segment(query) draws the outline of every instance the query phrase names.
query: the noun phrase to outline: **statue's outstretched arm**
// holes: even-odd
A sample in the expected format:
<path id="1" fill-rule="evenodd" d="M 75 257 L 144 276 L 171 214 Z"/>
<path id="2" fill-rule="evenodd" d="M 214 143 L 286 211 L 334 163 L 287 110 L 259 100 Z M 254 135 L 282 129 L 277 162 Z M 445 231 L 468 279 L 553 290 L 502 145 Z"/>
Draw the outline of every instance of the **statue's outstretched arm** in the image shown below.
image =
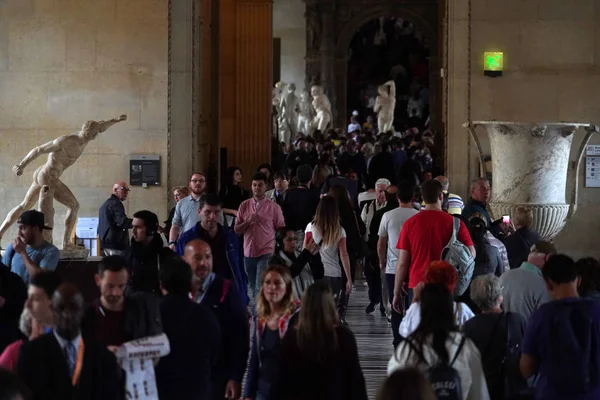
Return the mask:
<path id="1" fill-rule="evenodd" d="M 41 145 L 34 148 L 26 155 L 20 163 L 13 167 L 13 172 L 17 175 L 21 175 L 25 167 L 39 156 L 43 154 L 47 154 L 56 151 L 60 149 L 60 145 L 61 137 L 54 140 Z"/>
<path id="2" fill-rule="evenodd" d="M 113 125 L 119 122 L 124 121 L 127 119 L 127 115 L 122 115 L 118 118 L 115 118 L 108 121 L 99 121 L 97 122 L 99 126 L 99 132 L 101 133 L 105 131 Z"/>

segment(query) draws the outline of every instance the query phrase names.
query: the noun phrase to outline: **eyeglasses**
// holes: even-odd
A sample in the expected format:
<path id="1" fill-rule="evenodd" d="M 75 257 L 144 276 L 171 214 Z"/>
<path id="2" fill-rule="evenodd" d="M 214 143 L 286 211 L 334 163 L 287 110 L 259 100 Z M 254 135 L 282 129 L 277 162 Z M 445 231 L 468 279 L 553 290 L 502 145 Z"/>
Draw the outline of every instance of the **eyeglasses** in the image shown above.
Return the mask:
<path id="1" fill-rule="evenodd" d="M 119 187 L 118 189 L 125 192 L 129 192 L 132 191 L 128 188 L 123 187 Z"/>

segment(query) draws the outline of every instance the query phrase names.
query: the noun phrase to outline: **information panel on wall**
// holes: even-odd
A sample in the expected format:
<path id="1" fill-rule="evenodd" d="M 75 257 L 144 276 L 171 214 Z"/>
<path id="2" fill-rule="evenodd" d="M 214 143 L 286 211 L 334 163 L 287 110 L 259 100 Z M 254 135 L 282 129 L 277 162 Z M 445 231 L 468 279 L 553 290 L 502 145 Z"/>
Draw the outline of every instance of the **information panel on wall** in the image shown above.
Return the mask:
<path id="1" fill-rule="evenodd" d="M 586 174 L 585 187 L 596 188 L 600 187 L 600 145 L 588 145 L 586 149 Z"/>
<path id="2" fill-rule="evenodd" d="M 130 186 L 160 186 L 160 156 L 156 155 L 130 155 Z"/>

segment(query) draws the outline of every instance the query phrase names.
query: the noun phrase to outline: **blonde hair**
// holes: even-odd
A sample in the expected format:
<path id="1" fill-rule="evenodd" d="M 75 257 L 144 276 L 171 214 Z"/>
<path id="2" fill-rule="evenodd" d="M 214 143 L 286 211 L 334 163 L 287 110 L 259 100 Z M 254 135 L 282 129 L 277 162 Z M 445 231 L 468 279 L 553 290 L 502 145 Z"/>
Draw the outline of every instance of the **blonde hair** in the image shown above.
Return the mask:
<path id="1" fill-rule="evenodd" d="M 172 193 L 176 191 L 179 191 L 181 195 L 181 197 L 187 197 L 190 193 L 190 189 L 186 186 L 177 186 L 172 188 Z"/>
<path id="2" fill-rule="evenodd" d="M 292 278 L 289 271 L 289 268 L 279 265 L 270 265 L 264 273 L 261 280 L 261 287 L 258 294 L 256 304 L 256 310 L 259 317 L 265 318 L 270 316 L 272 312 L 270 306 L 263 293 L 265 280 L 268 274 L 272 272 L 279 274 L 282 278 L 286 286 L 286 291 L 281 301 L 281 309 L 285 312 L 292 311 L 296 308 L 295 301 L 295 296 L 293 291 Z"/>
<path id="3" fill-rule="evenodd" d="M 521 226 L 519 227 L 524 227 L 528 228 L 532 225 L 533 221 L 533 214 L 532 209 L 520 206 L 516 208 L 514 215 L 514 220 L 515 224 Z"/>
<path id="4" fill-rule="evenodd" d="M 324 196 L 320 201 L 313 219 L 312 224 L 316 231 L 322 239 L 322 246 L 333 246 L 337 245 L 342 235 L 342 228 L 339 211 L 336 199 L 332 196 Z"/>

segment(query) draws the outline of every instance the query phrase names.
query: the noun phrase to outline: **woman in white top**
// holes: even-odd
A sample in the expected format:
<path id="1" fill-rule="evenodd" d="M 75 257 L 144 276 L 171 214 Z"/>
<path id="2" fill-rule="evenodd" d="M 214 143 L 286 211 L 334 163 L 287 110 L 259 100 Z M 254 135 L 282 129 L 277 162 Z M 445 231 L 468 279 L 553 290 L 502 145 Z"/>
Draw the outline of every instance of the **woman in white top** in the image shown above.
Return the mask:
<path id="1" fill-rule="evenodd" d="M 464 400 L 489 400 L 488 390 L 482 367 L 479 351 L 473 342 L 457 330 L 454 315 L 452 293 L 446 286 L 438 284 L 426 284 L 421 291 L 421 320 L 416 330 L 405 340 L 400 343 L 388 364 L 388 375 L 399 369 L 414 367 L 426 373 L 434 390 L 445 390 L 454 386 L 447 384 L 457 382 L 455 393 L 460 398 Z M 441 364 L 449 366 L 456 372 L 456 380 L 449 382 L 447 373 L 444 381 L 437 381 L 431 369 Z M 438 372 L 437 379 L 442 376 Z"/>
<path id="2" fill-rule="evenodd" d="M 307 246 L 312 239 L 319 247 L 319 251 L 324 269 L 324 279 L 331 287 L 339 307 L 339 299 L 344 290 L 344 282 L 340 265 L 340 260 L 345 272 L 346 276 L 351 276 L 350 269 L 350 263 L 346 245 L 346 233 L 341 224 L 339 211 L 336 200 L 330 196 L 324 196 L 320 201 L 312 222 L 307 225 L 305 233 L 304 246 Z M 347 280 L 345 287 L 345 292 L 349 295 L 352 289 L 352 280 Z"/>
<path id="3" fill-rule="evenodd" d="M 455 268 L 450 264 L 445 261 L 435 261 L 430 264 L 426 271 L 425 280 L 414 288 L 414 293 L 413 302 L 408 309 L 400 324 L 399 331 L 400 335 L 405 338 L 411 335 L 416 330 L 420 323 L 421 317 L 420 290 L 424 284 L 440 284 L 446 287 L 452 293 L 457 282 L 458 276 Z M 475 316 L 471 309 L 465 303 L 453 302 L 454 316 L 456 325 L 460 330 L 464 323 Z"/>

